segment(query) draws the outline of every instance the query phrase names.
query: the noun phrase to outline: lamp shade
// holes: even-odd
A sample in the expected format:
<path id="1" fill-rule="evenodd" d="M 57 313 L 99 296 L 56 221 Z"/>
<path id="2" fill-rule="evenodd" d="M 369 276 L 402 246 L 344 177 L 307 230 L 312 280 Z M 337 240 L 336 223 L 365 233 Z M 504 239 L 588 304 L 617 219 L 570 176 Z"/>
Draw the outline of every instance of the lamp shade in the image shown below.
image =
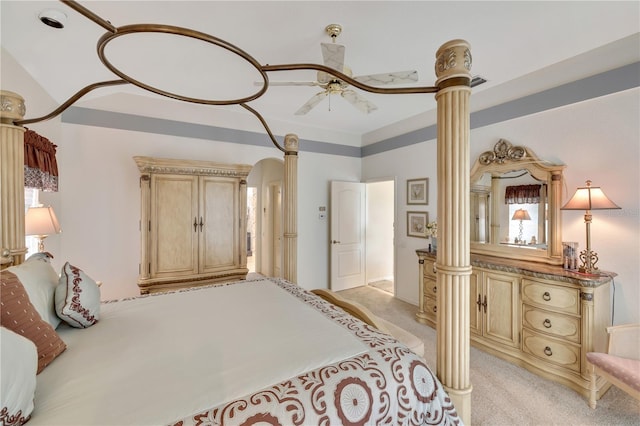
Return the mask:
<path id="1" fill-rule="evenodd" d="M 578 187 L 574 195 L 561 209 L 564 210 L 589 210 L 612 209 L 619 209 L 621 208 L 611 201 L 603 192 L 600 187 L 591 187 L 591 180 L 586 180 L 586 187 Z"/>
<path id="2" fill-rule="evenodd" d="M 41 206 L 39 207 L 33 207 L 29 208 L 25 217 L 25 235 L 48 235 L 60 233 L 62 231 L 52 206 Z"/>
<path id="3" fill-rule="evenodd" d="M 513 220 L 531 220 L 530 215 L 529 215 L 527 210 L 521 209 L 519 209 L 514 212 L 512 219 Z"/>

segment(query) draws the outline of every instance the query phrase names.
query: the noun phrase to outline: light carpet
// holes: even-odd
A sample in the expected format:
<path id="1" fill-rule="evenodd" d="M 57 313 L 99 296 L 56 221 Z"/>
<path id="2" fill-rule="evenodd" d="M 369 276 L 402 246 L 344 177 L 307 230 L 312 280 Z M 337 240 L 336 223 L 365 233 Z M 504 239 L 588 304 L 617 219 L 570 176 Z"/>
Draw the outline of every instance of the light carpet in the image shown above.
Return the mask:
<path id="1" fill-rule="evenodd" d="M 392 294 L 393 294 L 394 290 L 394 288 L 393 290 L 394 285 L 393 281 L 387 280 L 379 280 L 381 281 L 377 281 L 368 283 L 368 285 Z"/>
<path id="2" fill-rule="evenodd" d="M 587 400 L 576 392 L 564 386 L 537 376 L 522 368 L 472 347 L 470 353 L 470 378 L 473 388 L 471 400 L 471 420 L 474 425 L 640 425 L 640 402 L 631 397 L 613 386 L 599 401 L 595 410 L 589 408 Z M 417 307 L 393 297 L 389 293 L 368 286 L 338 292 L 342 297 L 361 303 L 377 315 L 399 326 L 421 338 L 425 344 L 425 359 L 435 373 L 436 363 L 436 334 L 434 329 L 414 320 Z"/>

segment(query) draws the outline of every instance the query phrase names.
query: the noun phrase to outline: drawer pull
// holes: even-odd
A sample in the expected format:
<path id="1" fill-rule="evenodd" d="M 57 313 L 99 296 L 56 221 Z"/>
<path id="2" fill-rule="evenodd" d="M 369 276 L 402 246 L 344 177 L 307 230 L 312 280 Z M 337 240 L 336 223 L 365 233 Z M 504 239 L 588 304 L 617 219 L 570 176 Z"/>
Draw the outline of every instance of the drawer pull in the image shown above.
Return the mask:
<path id="1" fill-rule="evenodd" d="M 544 354 L 547 356 L 552 356 L 553 354 L 551 348 L 548 346 L 547 345 L 544 349 Z"/>
<path id="2" fill-rule="evenodd" d="M 432 293 L 437 293 L 437 288 L 435 285 L 432 290 L 434 292 Z"/>
<path id="3" fill-rule="evenodd" d="M 543 323 L 543 326 L 546 328 L 551 328 L 552 324 L 551 326 L 551 321 L 549 319 L 545 319 Z"/>
<path id="4" fill-rule="evenodd" d="M 549 301 L 551 300 L 551 296 L 549 292 L 545 292 L 542 297 L 544 301 Z"/>
<path id="5" fill-rule="evenodd" d="M 437 313 L 437 306 L 434 306 L 433 308 L 433 312 L 436 313 Z"/>
<path id="6" fill-rule="evenodd" d="M 481 295 L 478 295 L 478 300 L 477 298 L 476 304 L 478 305 L 478 309 L 480 313 L 482 309 L 482 306 Z"/>

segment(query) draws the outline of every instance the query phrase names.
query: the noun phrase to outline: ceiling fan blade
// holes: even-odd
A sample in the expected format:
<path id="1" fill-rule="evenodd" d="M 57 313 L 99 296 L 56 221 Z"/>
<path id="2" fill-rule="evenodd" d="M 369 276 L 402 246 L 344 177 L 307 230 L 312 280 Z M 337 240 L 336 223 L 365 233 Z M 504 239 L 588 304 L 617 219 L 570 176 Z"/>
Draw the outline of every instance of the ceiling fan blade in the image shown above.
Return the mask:
<path id="1" fill-rule="evenodd" d="M 354 91 L 352 90 L 342 90 L 341 96 L 358 109 L 363 112 L 367 114 L 377 110 L 377 106 L 364 98 Z"/>
<path id="2" fill-rule="evenodd" d="M 324 65 L 343 73 L 344 67 L 345 46 L 333 43 L 321 43 L 321 48 L 323 57 Z"/>
<path id="3" fill-rule="evenodd" d="M 367 75 L 354 77 L 355 80 L 365 84 L 373 85 L 374 86 L 378 85 L 397 84 L 410 83 L 418 81 L 418 74 L 416 70 L 408 70 L 410 71 L 405 71 Z"/>
<path id="4" fill-rule="evenodd" d="M 323 91 L 316 94 L 310 99 L 301 107 L 295 112 L 295 115 L 304 115 L 306 114 L 326 97 L 328 93 L 327 91 Z"/>

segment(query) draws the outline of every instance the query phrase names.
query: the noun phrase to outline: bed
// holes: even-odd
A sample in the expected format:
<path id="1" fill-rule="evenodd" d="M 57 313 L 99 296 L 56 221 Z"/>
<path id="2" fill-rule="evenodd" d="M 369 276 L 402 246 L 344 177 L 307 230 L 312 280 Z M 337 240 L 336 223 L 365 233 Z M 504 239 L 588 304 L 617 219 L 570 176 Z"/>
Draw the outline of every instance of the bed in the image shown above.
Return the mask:
<path id="1" fill-rule="evenodd" d="M 132 424 L 213 425 L 270 424 L 293 425 L 326 424 L 460 424 L 460 420 L 450 399 L 423 359 L 394 338 L 363 322 L 323 299 L 286 280 L 259 277 L 249 280 L 100 303 L 87 327 L 77 328 L 62 320 L 55 330 L 67 347 L 36 376 L 35 406 L 27 425 L 119 425 Z M 69 285 L 91 285 L 91 279 L 76 268 L 76 274 L 70 273 Z M 65 265 L 55 293 L 64 287 Z M 7 274 L 3 272 L 3 293 Z M 31 277 L 18 274 L 23 281 Z M 35 263 L 28 261 L 17 268 Z"/>

